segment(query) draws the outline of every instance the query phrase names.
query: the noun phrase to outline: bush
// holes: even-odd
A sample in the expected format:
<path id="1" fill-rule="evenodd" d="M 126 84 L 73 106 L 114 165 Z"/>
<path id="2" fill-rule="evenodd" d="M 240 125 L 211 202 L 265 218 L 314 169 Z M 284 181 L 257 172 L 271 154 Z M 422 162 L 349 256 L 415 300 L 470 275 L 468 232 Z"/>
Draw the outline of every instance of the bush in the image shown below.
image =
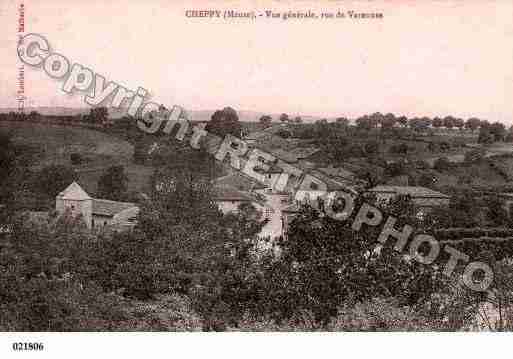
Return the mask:
<path id="1" fill-rule="evenodd" d="M 415 166 L 418 170 L 419 169 L 425 170 L 430 169 L 431 166 L 430 165 L 427 161 L 423 160 L 419 160 L 415 162 Z"/>
<path id="2" fill-rule="evenodd" d="M 73 166 L 74 165 L 79 165 L 83 162 L 83 158 L 81 154 L 77 153 L 72 153 L 70 156 L 70 160 Z"/>
<path id="3" fill-rule="evenodd" d="M 393 154 L 407 154 L 409 150 L 409 148 L 407 144 L 403 143 L 399 144 L 397 144 L 390 147 L 389 151 Z"/>
<path id="4" fill-rule="evenodd" d="M 481 160 L 484 158 L 485 151 L 484 151 L 480 149 L 474 149 L 465 153 L 464 160 L 466 163 L 475 162 Z"/>
<path id="5" fill-rule="evenodd" d="M 434 163 L 433 168 L 438 171 L 441 172 L 449 170 L 451 168 L 451 164 L 448 159 L 447 157 L 439 157 Z"/>
<path id="6" fill-rule="evenodd" d="M 290 138 L 291 136 L 291 135 L 290 131 L 284 130 L 286 129 L 282 129 L 277 132 L 276 131 L 276 136 L 277 135 L 285 139 Z"/>
<path id="7" fill-rule="evenodd" d="M 379 151 L 379 143 L 376 141 L 370 141 L 366 143 L 365 142 L 364 148 L 367 155 L 374 155 L 378 153 Z"/>

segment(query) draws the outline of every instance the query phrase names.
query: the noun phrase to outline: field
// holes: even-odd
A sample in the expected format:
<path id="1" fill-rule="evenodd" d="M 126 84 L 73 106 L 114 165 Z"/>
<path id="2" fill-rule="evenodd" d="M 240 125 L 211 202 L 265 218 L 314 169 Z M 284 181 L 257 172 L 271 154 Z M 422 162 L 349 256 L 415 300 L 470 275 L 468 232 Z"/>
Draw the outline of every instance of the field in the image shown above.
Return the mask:
<path id="1" fill-rule="evenodd" d="M 30 146 L 36 154 L 36 160 L 31 166 L 34 171 L 46 166 L 55 164 L 72 166 L 79 176 L 79 183 L 88 193 L 95 194 L 98 180 L 107 167 L 114 165 L 125 165 L 125 171 L 129 179 L 129 191 L 141 191 L 146 189 L 149 177 L 154 169 L 150 166 L 134 165 L 132 159 L 134 149 L 133 145 L 126 141 L 103 132 L 85 128 L 61 126 L 21 122 L 0 122 L 0 131 L 4 131 L 12 134 L 15 143 L 26 146 Z M 73 167 L 70 160 L 70 153 L 79 153 L 85 161 L 81 164 Z"/>

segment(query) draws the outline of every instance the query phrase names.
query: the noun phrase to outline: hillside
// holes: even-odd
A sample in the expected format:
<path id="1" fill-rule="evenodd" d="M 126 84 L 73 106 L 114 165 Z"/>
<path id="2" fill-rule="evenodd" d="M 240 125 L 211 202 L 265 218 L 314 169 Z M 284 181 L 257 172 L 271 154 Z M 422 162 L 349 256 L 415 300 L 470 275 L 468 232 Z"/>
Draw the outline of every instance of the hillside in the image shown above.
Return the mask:
<path id="1" fill-rule="evenodd" d="M 78 174 L 80 184 L 91 194 L 95 194 L 98 180 L 107 167 L 114 165 L 125 165 L 125 172 L 129 179 L 128 186 L 130 191 L 141 191 L 146 189 L 147 180 L 153 171 L 152 166 L 137 165 L 132 163 L 134 146 L 127 141 L 104 132 L 86 128 L 57 126 L 23 122 L 0 122 L 0 131 L 5 131 L 12 134 L 15 143 L 28 147 L 35 155 L 35 160 L 31 165 L 32 170 L 37 170 L 49 165 L 66 165 L 71 166 L 70 156 L 73 152 L 80 154 L 83 159 L 82 163 L 73 167 Z"/>

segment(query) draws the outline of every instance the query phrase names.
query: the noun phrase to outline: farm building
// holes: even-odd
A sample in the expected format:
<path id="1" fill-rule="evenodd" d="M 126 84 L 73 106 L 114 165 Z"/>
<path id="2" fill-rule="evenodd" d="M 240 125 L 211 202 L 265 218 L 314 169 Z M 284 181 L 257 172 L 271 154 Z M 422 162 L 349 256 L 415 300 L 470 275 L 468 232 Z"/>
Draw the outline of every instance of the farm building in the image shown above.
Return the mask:
<path id="1" fill-rule="evenodd" d="M 87 228 L 93 229 L 98 228 L 109 227 L 121 230 L 130 228 L 134 226 L 139 209 L 135 204 L 131 203 L 114 201 L 103 199 L 96 199 L 89 196 L 78 183 L 74 182 L 63 191 L 56 196 L 56 210 L 59 215 L 69 212 L 73 216 L 82 216 Z"/>

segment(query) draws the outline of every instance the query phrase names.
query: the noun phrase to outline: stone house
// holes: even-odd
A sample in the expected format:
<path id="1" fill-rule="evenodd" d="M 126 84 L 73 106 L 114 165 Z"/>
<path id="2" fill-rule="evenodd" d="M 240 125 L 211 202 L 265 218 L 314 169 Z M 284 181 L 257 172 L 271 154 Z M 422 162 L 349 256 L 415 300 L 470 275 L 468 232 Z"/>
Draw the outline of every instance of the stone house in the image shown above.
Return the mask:
<path id="1" fill-rule="evenodd" d="M 77 182 L 73 182 L 63 191 L 58 194 L 56 198 L 56 210 L 59 216 L 68 211 L 72 216 L 81 216 L 88 229 L 99 229 L 107 227 L 119 230 L 129 229 L 135 225 L 139 209 L 135 203 L 122 202 L 92 198 Z"/>

